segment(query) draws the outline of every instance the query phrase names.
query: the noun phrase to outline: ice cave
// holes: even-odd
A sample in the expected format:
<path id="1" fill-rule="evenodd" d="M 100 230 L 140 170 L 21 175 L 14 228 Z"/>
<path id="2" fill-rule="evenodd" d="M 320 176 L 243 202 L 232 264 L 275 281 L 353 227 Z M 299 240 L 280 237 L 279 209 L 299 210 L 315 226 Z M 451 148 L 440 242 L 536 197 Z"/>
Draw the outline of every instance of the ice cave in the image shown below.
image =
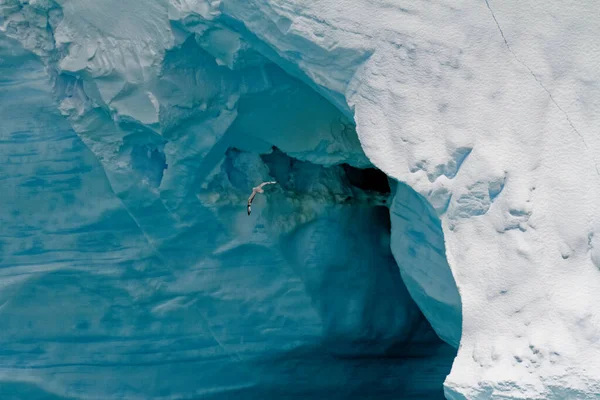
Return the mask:
<path id="1" fill-rule="evenodd" d="M 600 291 L 599 163 L 600 81 L 600 27 L 589 16 L 600 9 L 594 2 L 554 1 L 532 10 L 517 0 L 472 2 L 361 0 L 0 0 L 0 399 L 248 399 L 596 399 L 600 394 L 600 316 L 595 307 Z M 277 181 L 254 199 L 251 216 L 245 210 L 252 188 L 264 181 Z"/>

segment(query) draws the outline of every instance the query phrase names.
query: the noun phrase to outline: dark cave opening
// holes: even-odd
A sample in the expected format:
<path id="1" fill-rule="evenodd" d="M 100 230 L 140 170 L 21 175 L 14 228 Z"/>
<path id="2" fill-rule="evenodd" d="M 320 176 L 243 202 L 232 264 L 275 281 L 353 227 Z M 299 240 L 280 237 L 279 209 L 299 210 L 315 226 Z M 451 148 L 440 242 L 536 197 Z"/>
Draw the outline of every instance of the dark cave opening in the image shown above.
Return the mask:
<path id="1" fill-rule="evenodd" d="M 377 192 L 383 194 L 390 194 L 391 190 L 387 175 L 377 168 L 365 168 L 363 169 L 354 167 L 345 163 L 340 165 L 343 169 L 350 184 L 363 190 Z"/>
<path id="2" fill-rule="evenodd" d="M 262 180 L 275 180 L 279 185 L 270 189 L 265 198 L 272 204 L 254 208 L 256 213 L 264 212 L 264 217 L 268 220 L 281 218 L 280 211 L 273 209 L 281 207 L 289 215 L 306 212 L 304 203 L 316 207 L 309 218 L 298 223 L 291 234 L 295 234 L 311 224 L 321 224 L 320 232 L 325 232 L 335 227 L 327 238 L 323 238 L 322 243 L 339 236 L 340 253 L 346 251 L 343 246 L 349 246 L 354 249 L 367 245 L 362 252 L 371 254 L 364 259 L 370 261 L 381 256 L 381 261 L 369 266 L 373 269 L 385 268 L 386 282 L 393 282 L 398 291 L 407 291 L 390 247 L 391 225 L 390 211 L 392 194 L 388 177 L 381 171 L 375 168 L 360 168 L 344 164 L 326 166 L 295 158 L 273 146 L 270 152 L 258 155 L 267 176 L 252 179 L 247 175 L 248 167 L 247 160 L 252 158 L 251 153 L 234 148 L 228 148 L 223 166 L 232 185 L 250 189 Z M 362 337 L 353 342 L 345 356 L 368 356 L 369 348 L 388 348 L 383 352 L 378 352 L 377 356 L 393 357 L 405 354 L 428 353 L 422 342 L 440 342 L 426 319 L 422 318 L 417 329 L 420 333 L 410 334 L 412 340 L 396 342 L 392 339 L 386 344 L 376 344 L 377 338 Z M 311 247 L 322 256 L 317 257 L 324 265 L 329 256 L 336 269 L 349 261 L 339 262 L 325 248 Z M 347 279 L 338 270 L 336 279 L 327 278 L 326 286 L 347 285 Z M 352 345 L 358 353 L 352 355 Z M 287 201 L 296 205 L 288 208 Z M 413 338 L 417 338 L 418 345 L 414 343 Z M 351 245 L 352 241 L 356 241 L 356 245 Z M 379 237 L 375 242 L 372 237 Z M 368 267 L 363 273 L 368 274 Z M 265 225 L 272 223 L 266 220 Z M 315 264 L 315 268 L 323 268 Z M 367 349 L 365 354 L 361 348 Z"/>
<path id="3" fill-rule="evenodd" d="M 274 179 L 280 183 L 279 188 L 271 188 L 263 198 L 266 203 L 255 207 L 254 215 L 261 215 L 260 226 L 276 226 L 277 220 L 307 211 L 301 208 L 316 204 L 315 212 L 306 220 L 302 220 L 289 232 L 282 235 L 279 244 L 283 257 L 302 282 L 322 325 L 321 343 L 310 342 L 290 351 L 260 359 L 256 367 L 268 381 L 255 389 L 239 392 L 240 398 L 318 398 L 334 389 L 336 382 L 347 382 L 327 398 L 360 399 L 372 396 L 382 399 L 406 398 L 443 399 L 443 382 L 450 370 L 456 350 L 440 340 L 407 291 L 390 247 L 391 224 L 389 205 L 367 201 L 372 197 L 391 197 L 391 189 L 386 174 L 374 168 L 363 169 L 344 164 L 325 166 L 295 158 L 274 147 L 266 154 L 254 154 L 234 148 L 227 149 L 223 169 L 234 187 L 252 188 L 263 180 Z M 253 178 L 248 175 L 249 165 L 264 174 Z M 303 381 L 303 385 L 280 384 L 291 381 Z M 350 384 L 353 374 L 361 377 Z M 381 384 L 376 389 L 372 386 L 375 381 Z"/>

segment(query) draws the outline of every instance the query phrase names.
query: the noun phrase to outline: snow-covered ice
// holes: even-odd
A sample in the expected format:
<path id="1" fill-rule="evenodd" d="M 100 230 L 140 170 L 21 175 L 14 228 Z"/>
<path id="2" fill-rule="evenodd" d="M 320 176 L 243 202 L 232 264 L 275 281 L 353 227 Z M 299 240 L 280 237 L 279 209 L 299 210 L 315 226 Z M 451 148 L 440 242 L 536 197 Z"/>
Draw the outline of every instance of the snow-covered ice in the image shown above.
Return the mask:
<path id="1" fill-rule="evenodd" d="M 448 399 L 521 398 L 534 399 L 596 398 L 600 392 L 600 316 L 595 307 L 600 291 L 599 219 L 600 155 L 600 46 L 599 3 L 592 1 L 551 2 L 335 0 L 158 0 L 130 1 L 52 0 L 4 0 L 0 2 L 1 169 L 4 195 L 0 198 L 1 352 L 0 391 L 100 399 L 109 396 L 173 398 L 198 395 L 273 394 L 295 379 L 298 397 L 343 387 L 360 398 L 373 384 L 401 398 L 442 380 L 454 353 L 432 333 L 459 350 L 443 388 Z M 375 357 L 417 348 L 430 355 L 431 377 L 408 361 L 388 364 Z M 251 187 L 272 176 L 283 184 L 256 200 L 250 218 L 243 205 Z M 382 184 L 367 188 L 361 174 L 376 167 L 389 177 L 389 195 Z M 388 378 L 409 370 L 418 371 L 402 384 Z M 313 378 L 330 370 L 330 382 Z M 374 357 L 360 364 L 347 357 Z"/>

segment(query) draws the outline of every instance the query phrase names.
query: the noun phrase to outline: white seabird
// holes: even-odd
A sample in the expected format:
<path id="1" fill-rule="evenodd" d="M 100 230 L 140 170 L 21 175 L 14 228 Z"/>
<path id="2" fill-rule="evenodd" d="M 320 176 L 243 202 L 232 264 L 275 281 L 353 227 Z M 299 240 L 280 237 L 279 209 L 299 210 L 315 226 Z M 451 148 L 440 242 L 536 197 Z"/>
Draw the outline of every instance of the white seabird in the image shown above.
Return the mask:
<path id="1" fill-rule="evenodd" d="M 259 186 L 255 187 L 252 189 L 252 193 L 248 199 L 247 210 L 249 216 L 251 213 L 251 205 L 253 200 L 257 193 L 264 193 L 264 191 L 263 186 L 278 183 L 275 181 L 267 181 L 269 182 L 264 182 L 259 185 Z"/>

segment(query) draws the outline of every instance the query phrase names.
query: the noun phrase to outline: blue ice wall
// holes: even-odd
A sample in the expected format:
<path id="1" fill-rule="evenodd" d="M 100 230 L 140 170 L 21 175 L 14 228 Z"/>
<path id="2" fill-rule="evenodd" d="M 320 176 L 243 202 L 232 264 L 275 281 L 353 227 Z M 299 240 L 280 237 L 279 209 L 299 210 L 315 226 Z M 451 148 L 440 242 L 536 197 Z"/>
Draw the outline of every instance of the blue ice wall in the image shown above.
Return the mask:
<path id="1" fill-rule="evenodd" d="M 453 276 L 446 257 L 446 251 L 441 222 L 432 206 L 421 196 L 405 184 L 397 183 L 394 198 L 390 208 L 391 230 L 391 247 L 401 273 L 403 281 L 411 295 L 440 338 L 457 348 L 461 340 L 462 325 L 461 299 Z"/>
<path id="2" fill-rule="evenodd" d="M 116 126 L 105 108 L 97 107 L 80 119 L 70 120 L 82 131 L 76 134 L 57 108 L 56 97 L 81 96 L 82 84 L 76 77 L 60 76 L 51 81 L 41 62 L 13 42 L 0 35 L 0 177 L 3 191 L 0 201 L 0 398 L 5 399 L 141 399 L 390 398 L 442 398 L 442 381 L 448 373 L 455 351 L 439 341 L 406 291 L 390 250 L 388 209 L 374 206 L 373 195 L 352 185 L 341 166 L 319 165 L 309 161 L 326 160 L 327 146 L 314 153 L 298 152 L 304 161 L 264 149 L 210 151 L 221 137 L 213 134 L 227 115 L 209 110 L 170 127 L 161 135 L 132 121 L 122 120 Z M 223 73 L 196 50 L 187 61 L 176 58 L 167 61 L 164 72 L 169 84 L 185 85 L 188 74 L 200 65 L 209 76 Z M 245 201 L 253 184 L 275 176 L 281 184 L 255 201 L 253 215 L 246 216 Z M 309 100 L 322 99 L 301 84 L 283 76 L 284 87 Z M 264 109 L 256 99 L 241 114 L 255 125 Z M 330 107 L 322 110 L 324 124 L 344 119 Z M 218 100 L 228 84 L 213 89 L 208 95 Z M 204 157 L 215 160 L 210 171 L 202 171 Z M 245 132 L 238 129 L 232 142 L 239 143 Z M 210 129 L 198 122 L 215 117 Z M 202 102 L 191 97 L 190 104 Z"/>

